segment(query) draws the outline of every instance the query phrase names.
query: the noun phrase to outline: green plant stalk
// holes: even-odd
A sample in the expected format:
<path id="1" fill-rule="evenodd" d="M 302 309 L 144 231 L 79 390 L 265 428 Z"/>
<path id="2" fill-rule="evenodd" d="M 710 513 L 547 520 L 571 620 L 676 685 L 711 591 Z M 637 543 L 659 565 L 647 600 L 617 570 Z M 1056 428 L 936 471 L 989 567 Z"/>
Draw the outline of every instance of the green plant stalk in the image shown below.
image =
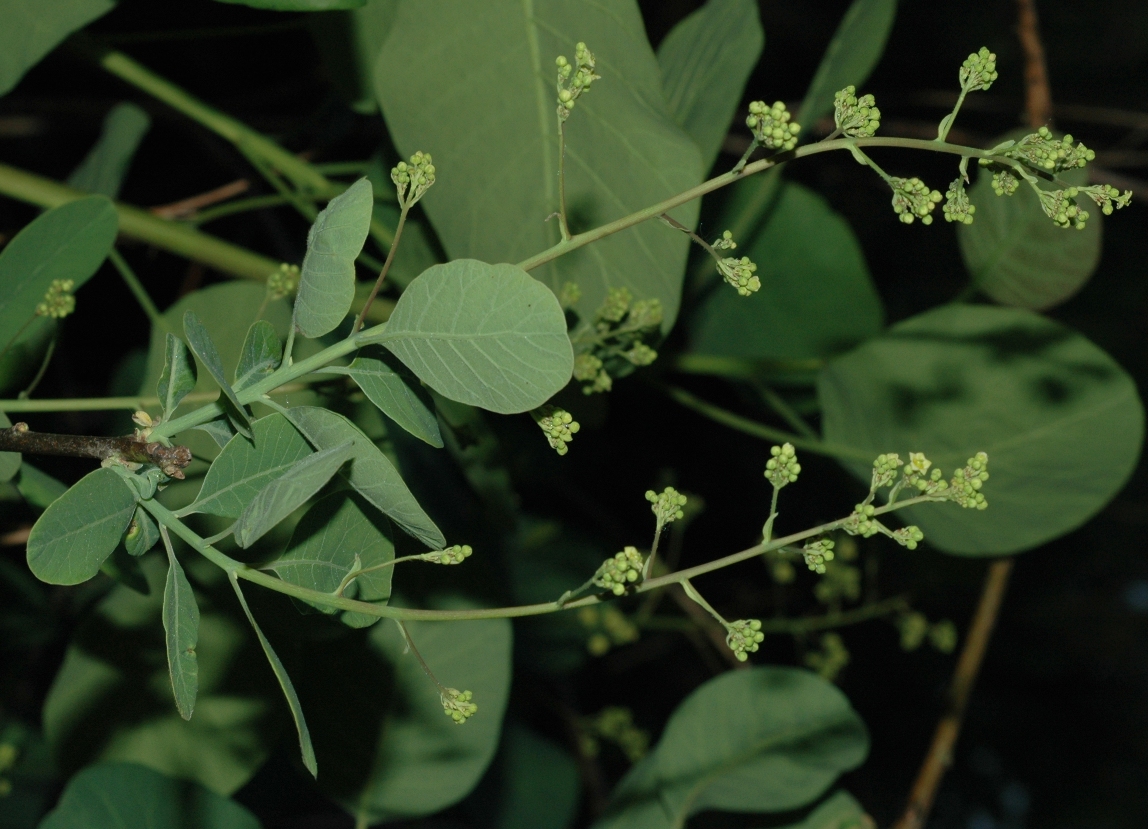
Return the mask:
<path id="1" fill-rule="evenodd" d="M 392 240 L 384 263 L 379 271 L 379 275 L 361 311 L 352 328 L 352 333 L 358 332 L 362 327 L 367 315 L 375 300 L 384 282 L 386 276 L 393 261 L 411 205 L 404 200 L 401 204 L 400 214 Z"/>
<path id="2" fill-rule="evenodd" d="M 767 635 L 784 634 L 799 636 L 808 633 L 844 627 L 910 610 L 910 604 L 905 596 L 897 596 L 860 606 L 847 611 L 831 612 L 822 615 L 785 619 L 760 620 L 761 624 L 760 632 Z M 694 629 L 695 625 L 690 620 L 677 617 L 654 617 L 637 623 L 640 628 L 652 630 L 673 630 L 677 631 Z"/>
<path id="3" fill-rule="evenodd" d="M 290 200 L 281 194 L 267 194 L 228 202 L 196 213 L 187 220 L 197 227 L 231 215 L 289 204 Z"/>
<path id="4" fill-rule="evenodd" d="M 566 216 L 565 174 L 565 143 L 564 120 L 559 115 L 558 122 L 559 156 L 558 172 L 559 192 L 559 206 L 558 217 L 562 241 L 567 242 L 571 239 Z"/>
<path id="5" fill-rule="evenodd" d="M 113 247 L 108 254 L 108 258 L 118 272 L 151 323 L 153 327 L 166 331 L 171 331 L 161 313 L 150 297 L 135 273 L 119 252 Z M 178 335 L 175 331 L 170 333 Z"/>
<path id="6" fill-rule="evenodd" d="M 701 595 L 692 584 L 689 579 L 683 579 L 680 583 L 681 588 L 689 598 L 704 609 L 724 628 L 729 631 L 729 624 Z"/>
<path id="7" fill-rule="evenodd" d="M 613 598 L 612 594 L 593 595 L 563 603 L 558 601 L 527 605 L 467 610 L 435 610 L 395 607 L 364 602 L 291 584 L 229 557 L 208 543 L 179 519 L 177 515 L 153 499 L 141 500 L 139 504 L 157 520 L 207 559 L 222 569 L 233 579 L 240 578 L 290 596 L 322 606 L 361 613 L 377 617 L 401 620 L 450 621 L 534 616 L 603 603 Z M 754 558 L 762 554 L 838 529 L 848 521 L 847 517 L 766 543 L 762 543 L 715 560 L 639 583 L 630 593 L 643 593 L 675 584 Z M 939 497 L 917 496 L 897 503 L 876 508 L 874 516 L 921 503 L 944 501 Z"/>
<path id="8" fill-rule="evenodd" d="M 161 403 L 158 397 L 139 396 L 133 397 L 84 398 L 72 399 L 26 400 L 19 399 L 0 400 L 0 411 L 16 413 L 72 411 L 101 411 L 154 409 L 160 407 Z M 182 399 L 184 403 L 209 403 L 217 399 L 219 392 L 192 392 Z M 307 383 L 295 382 L 274 389 L 267 394 L 286 395 L 307 389 Z"/>
<path id="9" fill-rule="evenodd" d="M 58 343 L 59 330 L 58 326 L 41 361 L 40 366 L 32 380 L 24 390 L 18 394 L 18 399 L 27 399 L 35 390 L 43 378 L 51 361 Z"/>

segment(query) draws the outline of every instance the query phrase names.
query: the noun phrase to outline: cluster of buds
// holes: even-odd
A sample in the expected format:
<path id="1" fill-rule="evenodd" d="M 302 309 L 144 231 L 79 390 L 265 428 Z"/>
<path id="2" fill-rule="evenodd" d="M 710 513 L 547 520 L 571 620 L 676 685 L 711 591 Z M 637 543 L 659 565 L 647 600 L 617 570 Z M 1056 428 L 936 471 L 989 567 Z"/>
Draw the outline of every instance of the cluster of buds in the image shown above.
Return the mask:
<path id="1" fill-rule="evenodd" d="M 932 462 L 922 453 L 916 453 L 910 452 L 910 461 L 904 471 L 904 479 L 906 484 L 917 489 L 920 494 L 931 496 L 939 496 L 946 495 L 949 485 L 947 481 L 943 480 L 943 472 L 938 468 L 933 468 Z"/>
<path id="2" fill-rule="evenodd" d="M 609 392 L 612 388 L 613 379 L 604 368 L 603 361 L 591 353 L 587 352 L 579 355 L 574 359 L 573 378 L 584 384 L 582 389 L 584 394 L 588 395 L 598 392 Z"/>
<path id="3" fill-rule="evenodd" d="M 976 456 L 969 458 L 965 467 L 956 470 L 950 482 L 949 499 L 965 508 L 973 508 L 981 510 L 987 508 L 987 503 L 983 495 L 980 491 L 984 482 L 990 478 L 987 471 L 988 455 L 983 452 L 978 452 Z"/>
<path id="4" fill-rule="evenodd" d="M 658 526 L 662 527 L 684 517 L 683 507 L 687 504 L 687 497 L 677 491 L 672 487 L 667 487 L 659 494 L 652 490 L 645 492 L 645 499 L 651 503 L 651 509 L 655 516 Z"/>
<path id="5" fill-rule="evenodd" d="M 926 617 L 918 612 L 907 612 L 895 620 L 900 633 L 902 650 L 913 651 L 920 647 L 927 637 L 934 648 L 943 653 L 950 653 L 955 649 L 958 638 L 956 628 L 950 620 L 942 620 L 930 625 Z"/>
<path id="6" fill-rule="evenodd" d="M 416 204 L 435 181 L 435 168 L 430 154 L 419 151 L 410 157 L 410 163 L 400 161 L 391 171 L 391 178 L 397 189 L 398 201 L 401 207 L 409 208 Z"/>
<path id="7" fill-rule="evenodd" d="M 569 444 L 580 429 L 580 425 L 569 412 L 563 409 L 547 405 L 533 411 L 532 413 L 538 425 L 544 433 L 550 446 L 561 456 L 567 454 Z"/>
<path id="8" fill-rule="evenodd" d="M 610 591 L 617 596 L 623 595 L 628 587 L 636 583 L 640 580 L 644 563 L 643 555 L 634 547 L 628 545 L 623 551 L 608 559 L 599 567 L 591 581 L 595 585 Z"/>
<path id="9" fill-rule="evenodd" d="M 278 269 L 268 276 L 266 283 L 269 298 L 273 300 L 286 298 L 294 294 L 298 288 L 300 280 L 300 268 L 296 265 L 282 263 Z"/>
<path id="10" fill-rule="evenodd" d="M 1095 159 L 1095 152 L 1082 144 L 1075 144 L 1073 136 L 1068 134 L 1057 140 L 1047 126 L 1041 126 L 1036 133 L 1026 135 L 1003 151 L 1002 155 L 1025 162 L 1035 168 L 1052 173 L 1060 172 L 1068 169 L 1083 168 L 1089 162 Z"/>
<path id="11" fill-rule="evenodd" d="M 958 222 L 968 225 L 973 223 L 976 208 L 970 202 L 964 186 L 964 181 L 963 177 L 958 177 L 950 185 L 945 195 L 946 200 L 943 206 L 944 219 L 948 222 Z"/>
<path id="12" fill-rule="evenodd" d="M 1008 170 L 1000 170 L 993 173 L 991 185 L 995 194 L 999 196 L 1005 195 L 1010 196 L 1016 192 L 1019 186 L 1019 180 L 1013 172 Z"/>
<path id="13" fill-rule="evenodd" d="M 748 257 L 743 256 L 739 258 L 729 257 L 724 258 L 717 262 L 717 268 L 723 279 L 737 291 L 740 296 L 747 296 L 759 290 L 761 286 L 760 278 L 755 274 L 757 267 Z"/>
<path id="14" fill-rule="evenodd" d="M 970 54 L 968 58 L 963 62 L 959 72 L 959 81 L 963 91 L 987 91 L 998 76 L 996 69 L 996 62 L 997 56 L 985 47 L 981 47 L 977 53 Z"/>
<path id="15" fill-rule="evenodd" d="M 942 200 L 941 192 L 931 189 L 917 177 L 907 178 L 892 177 L 888 182 L 893 190 L 892 205 L 894 211 L 905 224 L 912 224 L 918 217 L 924 225 L 932 224 L 931 214 Z"/>
<path id="16" fill-rule="evenodd" d="M 840 673 L 848 664 L 850 660 L 850 655 L 840 635 L 832 631 L 823 635 L 820 639 L 820 650 L 811 652 L 805 656 L 804 661 L 805 665 L 816 672 L 827 681 L 833 682 Z"/>
<path id="17" fill-rule="evenodd" d="M 603 709 L 596 716 L 584 718 L 581 723 L 584 733 L 583 746 L 588 757 L 596 757 L 598 750 L 598 739 L 603 739 L 615 744 L 624 753 L 631 763 L 636 763 L 647 754 L 649 746 L 649 734 L 634 724 L 632 712 L 627 708 L 612 706 Z"/>
<path id="18" fill-rule="evenodd" d="M 464 723 L 477 712 L 477 705 L 471 702 L 473 695 L 471 691 L 462 691 L 452 688 L 444 688 L 440 694 L 440 701 L 447 716 L 451 717 L 455 723 L 460 725 Z"/>
<path id="19" fill-rule="evenodd" d="M 455 545 L 442 550 L 429 552 L 418 556 L 421 560 L 432 563 L 446 565 L 453 565 L 462 563 L 465 559 L 472 555 L 473 551 L 470 545 Z"/>
<path id="20" fill-rule="evenodd" d="M 571 282 L 566 282 L 561 290 L 558 294 L 559 303 L 563 310 L 571 310 L 577 303 L 580 299 L 582 294 L 581 290 L 577 283 Z"/>
<path id="21" fill-rule="evenodd" d="M 801 469 L 797 459 L 795 450 L 792 444 L 788 443 L 780 446 L 775 445 L 770 448 L 771 457 L 767 462 L 764 474 L 774 488 L 779 489 L 788 484 L 796 481 Z"/>
<path id="22" fill-rule="evenodd" d="M 917 548 L 919 542 L 924 539 L 924 535 L 920 528 L 914 525 L 910 525 L 901 529 L 894 531 L 891 536 L 895 541 L 908 549 L 913 550 Z"/>
<path id="23" fill-rule="evenodd" d="M 899 474 L 899 469 L 904 463 L 896 452 L 878 455 L 873 464 L 870 492 L 874 492 L 883 487 L 890 485 Z"/>
<path id="24" fill-rule="evenodd" d="M 557 113 L 559 120 L 563 122 L 567 119 L 577 100 L 590 86 L 594 80 L 600 79 L 599 75 L 595 74 L 595 59 L 584 43 L 580 42 L 576 44 L 575 56 L 576 69 L 565 56 L 556 57 L 557 75 L 557 98 L 558 102 Z"/>
<path id="25" fill-rule="evenodd" d="M 875 508 L 872 504 L 856 504 L 853 512 L 847 518 L 842 525 L 842 530 L 851 535 L 860 535 L 867 538 L 880 532 L 882 525 L 874 518 Z"/>
<path id="26" fill-rule="evenodd" d="M 75 308 L 75 298 L 72 292 L 75 286 L 74 279 L 54 279 L 45 294 L 43 301 L 36 306 L 35 315 L 40 316 L 61 319 L 71 314 Z"/>
<path id="27" fill-rule="evenodd" d="M 1129 206 L 1133 191 L 1127 190 L 1122 194 L 1116 187 L 1102 184 L 1076 188 L 1080 192 L 1092 199 L 1101 210 L 1104 215 L 1111 215 L 1114 210 Z"/>
<path id="28" fill-rule="evenodd" d="M 727 625 L 727 633 L 726 644 L 734 654 L 737 660 L 743 662 L 747 660 L 748 654 L 758 651 L 760 644 L 764 639 L 764 635 L 761 631 L 761 623 L 758 619 L 736 620 Z"/>
<path id="29" fill-rule="evenodd" d="M 876 107 L 874 96 L 869 93 L 857 98 L 855 86 L 850 85 L 835 94 L 834 103 L 835 125 L 841 133 L 849 137 L 871 137 L 875 135 L 880 125 L 881 111 Z"/>
<path id="30" fill-rule="evenodd" d="M 592 330 L 594 337 L 591 349 L 575 356 L 573 378 L 583 384 L 583 394 L 611 391 L 613 381 L 612 372 L 625 371 L 628 366 L 646 366 L 657 360 L 657 351 L 644 342 L 644 338 L 656 336 L 663 318 L 662 306 L 658 299 L 634 301 L 632 293 L 626 287 L 610 288 L 601 307 L 597 311 Z"/>
<path id="31" fill-rule="evenodd" d="M 751 130 L 757 144 L 767 149 L 787 151 L 795 148 L 800 130 L 800 125 L 790 120 L 791 116 L 783 102 L 777 101 L 770 107 L 762 101 L 754 101 L 749 104 L 749 114 L 746 119 L 746 124 Z"/>
<path id="32" fill-rule="evenodd" d="M 823 538 L 805 545 L 802 552 L 805 563 L 809 570 L 821 575 L 826 574 L 826 563 L 832 561 L 835 556 L 834 551 L 835 541 Z"/>
<path id="33" fill-rule="evenodd" d="M 1072 228 L 1083 231 L 1089 217 L 1089 213 L 1080 208 L 1075 199 L 1080 190 L 1074 186 L 1069 188 L 1051 191 L 1040 190 L 1038 194 L 1041 206 L 1045 213 L 1059 227 L 1066 229 Z"/>
<path id="34" fill-rule="evenodd" d="M 579 622 L 586 628 L 592 631 L 587 640 L 586 645 L 588 652 L 596 658 L 605 655 L 612 647 L 631 643 L 640 639 L 640 633 L 636 625 L 614 606 L 604 603 L 601 607 L 589 606 L 581 608 L 578 613 Z"/>

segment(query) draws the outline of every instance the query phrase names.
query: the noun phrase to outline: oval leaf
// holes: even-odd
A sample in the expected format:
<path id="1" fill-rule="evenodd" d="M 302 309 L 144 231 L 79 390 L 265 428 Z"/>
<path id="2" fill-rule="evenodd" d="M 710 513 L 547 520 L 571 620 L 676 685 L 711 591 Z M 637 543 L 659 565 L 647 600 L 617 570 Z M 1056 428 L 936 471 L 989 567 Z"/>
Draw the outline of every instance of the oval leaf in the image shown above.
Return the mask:
<path id="1" fill-rule="evenodd" d="M 473 260 L 457 260 L 447 264 L 434 266 L 412 281 L 399 300 L 382 334 L 375 338 L 403 361 L 417 376 L 441 394 L 453 400 L 504 414 L 523 412 L 538 407 L 566 385 L 572 374 L 573 356 L 564 313 L 553 293 L 518 267 L 505 264 L 491 265 Z"/>
<path id="2" fill-rule="evenodd" d="M 988 510 L 964 510 L 949 502 L 909 508 L 897 516 L 922 528 L 927 542 L 947 552 L 969 555 L 996 555 L 1029 549 L 1074 529 L 1092 517 L 1119 491 L 1135 467 L 1142 445 L 1144 412 L 1134 382 L 1111 357 L 1082 336 L 1033 312 L 984 306 L 949 305 L 912 318 L 827 365 L 818 382 L 826 441 L 856 448 L 875 458 L 879 453 L 920 451 L 948 474 L 977 451 L 988 452 L 991 478 L 985 485 Z M 868 465 L 852 469 L 867 484 L 871 476 Z"/>
<path id="3" fill-rule="evenodd" d="M 630 827 L 641 829 L 684 826 L 689 816 L 708 809 L 744 812 L 778 812 L 798 808 L 817 798 L 840 774 L 861 764 L 869 749 L 865 726 L 839 689 L 810 672 L 793 668 L 764 667 L 728 672 L 702 685 L 677 707 L 655 749 L 628 773 L 616 789 L 604 817 L 594 827 Z"/>
<path id="4" fill-rule="evenodd" d="M 321 450 L 349 441 L 354 442 L 354 455 L 350 467 L 342 473 L 352 487 L 368 501 L 389 517 L 405 531 L 434 550 L 445 548 L 445 539 L 441 531 L 423 510 L 389 459 L 353 423 L 342 416 L 325 409 L 314 407 L 296 407 L 287 412 L 290 420 L 315 448 Z"/>
<path id="5" fill-rule="evenodd" d="M 192 589 L 178 560 L 169 547 L 168 552 L 169 566 L 163 598 L 163 623 L 169 672 L 177 710 L 184 720 L 191 720 L 198 689 L 198 660 L 196 652 L 200 619 L 200 614 Z"/>
<path id="6" fill-rule="evenodd" d="M 265 378 L 279 367 L 282 360 L 282 345 L 272 324 L 264 320 L 257 320 L 251 327 L 243 344 L 238 365 L 236 369 L 234 388 L 240 390 Z"/>
<path id="7" fill-rule="evenodd" d="M 171 418 L 181 400 L 195 388 L 197 377 L 194 361 L 183 341 L 171 333 L 167 333 L 164 364 L 157 386 L 157 394 L 166 420 Z"/>
<path id="8" fill-rule="evenodd" d="M 330 201 L 327 207 L 319 214 L 309 232 L 294 312 L 294 323 L 298 331 L 308 338 L 319 337 L 335 329 L 347 314 L 354 298 L 355 278 L 355 261 L 362 249 L 368 233 L 373 209 L 373 192 L 369 180 L 362 178 L 349 187 L 345 192 Z"/>
<path id="9" fill-rule="evenodd" d="M 115 0 L 74 0 L 56 4 L 47 15 L 41 0 L 6 0 L 3 11 L 4 25 L 0 29 L 0 95 L 5 95 L 16 85 L 26 72 L 70 34 L 105 14 L 116 6 Z"/>
<path id="10" fill-rule="evenodd" d="M 138 505 L 124 537 L 124 545 L 127 552 L 134 557 L 139 557 L 153 549 L 160 539 L 158 527 L 151 515 Z"/>
<path id="11" fill-rule="evenodd" d="M 111 469 L 98 469 L 85 476 L 58 499 L 51 503 L 33 526 L 27 542 L 27 562 L 34 575 L 46 583 L 65 585 L 78 584 L 92 578 L 115 549 L 126 530 L 135 511 L 137 499 L 136 493 L 120 475 Z"/>
<path id="12" fill-rule="evenodd" d="M 379 347 L 366 347 L 346 370 L 371 402 L 393 421 L 414 436 L 436 448 L 442 448 L 443 444 L 433 400 L 410 371 L 390 353 Z"/>

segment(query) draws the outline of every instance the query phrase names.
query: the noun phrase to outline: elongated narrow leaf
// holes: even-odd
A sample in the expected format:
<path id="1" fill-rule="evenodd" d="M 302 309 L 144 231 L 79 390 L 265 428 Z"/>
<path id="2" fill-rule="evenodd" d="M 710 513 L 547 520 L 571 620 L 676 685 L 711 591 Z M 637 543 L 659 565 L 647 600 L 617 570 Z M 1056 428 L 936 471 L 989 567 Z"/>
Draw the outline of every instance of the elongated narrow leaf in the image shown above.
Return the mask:
<path id="1" fill-rule="evenodd" d="M 127 528 L 135 511 L 137 499 L 135 492 L 119 474 L 110 469 L 98 469 L 84 477 L 59 498 L 50 504 L 32 528 L 27 544 L 27 558 L 29 567 L 37 578 L 49 583 L 62 585 L 79 584 L 95 576 L 104 560 L 113 552 Z"/>
<path id="2" fill-rule="evenodd" d="M 277 412 L 252 422 L 253 442 L 237 435 L 229 440 L 206 474 L 199 495 L 189 511 L 238 518 L 258 493 L 269 483 L 283 474 L 297 462 L 312 454 L 310 446 L 288 419 Z"/>
<path id="3" fill-rule="evenodd" d="M 266 657 L 284 694 L 296 726 L 299 739 L 302 763 L 313 776 L 317 778 L 317 762 L 309 731 L 297 693 L 282 663 L 253 616 L 239 585 L 237 577 L 232 574 L 230 581 L 247 618 L 255 632 Z"/>
<path id="4" fill-rule="evenodd" d="M 711 0 L 682 20 L 668 33 L 659 46 L 657 55 L 662 75 L 666 105 L 675 120 L 695 142 L 701 151 L 703 169 L 709 169 L 716 159 L 742 97 L 742 90 L 761 53 L 765 40 L 755 0 Z"/>
<path id="5" fill-rule="evenodd" d="M 163 603 L 163 622 L 169 671 L 176 707 L 183 720 L 191 720 L 198 691 L 198 658 L 196 652 L 199 631 L 200 613 L 191 587 L 178 560 L 168 547 L 169 570 L 165 584 Z"/>
<path id="6" fill-rule="evenodd" d="M 67 183 L 77 189 L 106 196 L 111 199 L 116 198 L 133 156 L 150 126 L 150 118 L 144 110 L 134 104 L 125 102 L 115 105 L 105 118 L 100 138 L 81 163 L 68 178 Z"/>
<path id="7" fill-rule="evenodd" d="M 362 249 L 368 233 L 373 209 L 373 194 L 370 182 L 364 178 L 356 182 L 343 193 L 331 201 L 319 215 L 309 232 L 294 313 L 294 325 L 305 337 L 316 338 L 334 330 L 346 316 L 354 299 L 355 277 L 355 261 Z"/>
<path id="8" fill-rule="evenodd" d="M 127 552 L 134 557 L 139 557 L 153 549 L 160 539 L 159 531 L 155 521 L 147 511 L 137 506 L 135 513 L 124 536 L 124 545 Z"/>
<path id="9" fill-rule="evenodd" d="M 102 763 L 82 770 L 69 781 L 57 805 L 39 825 L 39 829 L 208 829 L 260 829 L 260 822 L 244 807 L 196 783 L 165 776 L 152 768 L 132 763 Z"/>
<path id="10" fill-rule="evenodd" d="M 277 560 L 267 565 L 284 581 L 326 593 L 333 593 L 352 569 L 366 570 L 394 559 L 394 548 L 389 521 L 375 510 L 362 496 L 344 491 L 328 495 L 312 506 L 298 523 L 288 547 Z M 391 593 L 392 566 L 357 577 L 343 593 L 347 597 L 385 605 Z M 365 627 L 378 621 L 377 616 L 342 611 L 342 621 L 352 627 Z M 323 613 L 336 613 L 335 609 L 314 605 Z"/>
<path id="11" fill-rule="evenodd" d="M 20 469 L 22 457 L 20 453 L 16 452 L 0 452 L 0 482 L 5 482 L 11 480 L 17 473 Z M 12 423 L 4 413 L 0 411 L 0 428 L 6 429 L 11 427 Z"/>
<path id="12" fill-rule="evenodd" d="M 565 316 L 554 295 L 530 275 L 512 265 L 491 265 L 473 260 L 460 260 L 428 269 L 406 288 L 379 340 L 428 385 L 450 399 L 501 413 L 525 412 L 542 404 L 567 384 L 573 369 L 573 352 L 566 330 Z"/>
<path id="13" fill-rule="evenodd" d="M 183 341 L 170 332 L 166 336 L 166 346 L 164 366 L 157 387 L 157 395 L 163 408 L 165 419 L 170 419 L 182 399 L 195 388 L 197 377 L 195 363 Z"/>
<path id="14" fill-rule="evenodd" d="M 230 440 L 237 434 L 236 430 L 232 427 L 230 420 L 225 416 L 223 416 L 195 427 L 194 428 L 205 433 L 221 448 L 225 447 Z"/>
<path id="15" fill-rule="evenodd" d="M 3 8 L 3 25 L 0 29 L 0 95 L 5 95 L 17 84 L 27 70 L 36 64 L 67 36 L 108 12 L 115 7 L 115 0 L 57 0 L 47 14 L 42 0 L 5 0 Z"/>
<path id="16" fill-rule="evenodd" d="M 414 436 L 437 448 L 442 448 L 443 443 L 432 397 L 421 387 L 418 379 L 393 355 L 379 347 L 366 347 L 348 368 L 347 372 L 365 394 L 385 415 Z"/>
<path id="17" fill-rule="evenodd" d="M 990 478 L 984 487 L 988 510 L 967 510 L 950 503 L 920 505 L 898 513 L 895 519 L 921 526 L 928 544 L 961 555 L 996 555 L 1034 548 L 1085 523 L 1116 495 L 1135 468 L 1143 440 L 1144 412 L 1134 381 L 1110 356 L 1078 333 L 1032 312 L 987 306 L 948 305 L 911 318 L 825 366 L 818 381 L 826 442 L 853 447 L 868 454 L 922 452 L 948 477 L 979 450 L 988 453 Z M 867 484 L 872 474 L 867 463 L 850 467 Z"/>
<path id="18" fill-rule="evenodd" d="M 239 390 L 266 378 L 278 368 L 282 360 L 282 345 L 272 325 L 264 320 L 257 320 L 251 327 L 244 342 L 235 375 L 234 389 Z"/>
<path id="19" fill-rule="evenodd" d="M 579 100 L 565 127 L 565 183 L 571 231 L 576 233 L 620 218 L 699 184 L 704 173 L 699 150 L 668 113 L 662 92 L 661 73 L 635 0 L 576 3 L 565 0 L 484 0 L 478 4 L 451 0 L 401 0 L 375 68 L 375 85 L 391 136 L 404 157 L 420 149 L 434 153 L 438 180 L 421 201 L 450 259 L 472 258 L 490 262 L 522 261 L 554 245 L 561 238 L 557 220 L 545 221 L 558 209 L 558 136 L 555 57 L 573 58 L 576 43 L 583 40 L 595 56 L 599 80 Z M 663 330 L 669 331 L 678 312 L 688 237 L 649 221 L 538 268 L 532 273 L 557 292 L 570 280 L 582 288 L 576 309 L 582 319 L 592 319 L 611 287 L 627 287 L 637 299 L 660 299 L 664 310 Z M 676 219 L 691 228 L 696 223 L 697 200 L 672 212 Z M 470 112 L 485 113 L 460 130 L 453 113 L 462 100 Z M 427 20 L 435 21 L 436 47 L 424 46 Z"/>
<path id="20" fill-rule="evenodd" d="M 184 330 L 188 345 L 222 391 L 225 402 L 230 404 L 228 410 L 232 424 L 247 437 L 251 437 L 249 418 L 243 406 L 239 401 L 234 390 L 227 381 L 219 354 L 207 330 L 194 312 L 189 310 L 184 314 Z"/>
<path id="21" fill-rule="evenodd" d="M 707 682 L 678 705 L 655 749 L 628 773 L 616 789 L 604 817 L 595 824 L 595 829 L 657 829 L 684 826 L 689 816 L 708 809 L 742 812 L 780 812 L 798 808 L 814 800 L 842 773 L 858 766 L 868 753 L 868 739 L 864 725 L 839 689 L 809 672 L 792 668 L 765 667 L 729 672 Z"/>
<path id="22" fill-rule="evenodd" d="M 354 456 L 350 467 L 342 473 L 353 488 L 406 532 L 418 539 L 432 549 L 442 549 L 445 545 L 445 538 L 439 529 L 418 503 L 389 459 L 352 423 L 344 417 L 328 410 L 315 407 L 297 407 L 289 410 L 288 417 L 317 450 L 327 449 L 349 440 L 354 443 Z"/>

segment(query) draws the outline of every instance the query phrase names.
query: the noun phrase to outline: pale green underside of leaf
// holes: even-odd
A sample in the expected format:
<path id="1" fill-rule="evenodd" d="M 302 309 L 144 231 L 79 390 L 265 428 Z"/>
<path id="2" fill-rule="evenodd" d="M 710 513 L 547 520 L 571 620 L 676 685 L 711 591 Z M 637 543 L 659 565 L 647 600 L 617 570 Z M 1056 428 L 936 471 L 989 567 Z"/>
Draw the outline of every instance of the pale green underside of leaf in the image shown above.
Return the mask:
<path id="1" fill-rule="evenodd" d="M 404 156 L 420 149 L 433 152 L 438 179 L 422 202 L 450 259 L 468 257 L 490 262 L 518 262 L 558 242 L 558 222 L 545 220 L 558 209 L 558 142 L 555 57 L 573 58 L 575 42 L 584 41 L 596 57 L 600 80 L 579 100 L 566 126 L 567 207 L 572 232 L 580 232 L 619 218 L 698 184 L 704 173 L 697 148 L 670 117 L 663 100 L 659 67 L 647 40 L 638 5 L 632 0 L 574 3 L 563 0 L 495 0 L 462 4 L 447 0 L 403 0 L 375 68 L 375 87 L 394 141 Z M 638 299 L 660 298 L 665 310 L 664 330 L 668 330 L 677 315 L 688 238 L 656 222 L 644 223 L 540 267 L 534 274 L 557 292 L 568 281 L 578 282 L 583 295 L 576 308 L 583 318 L 592 318 L 610 287 L 627 286 Z M 678 220 L 693 228 L 699 207 L 696 201 L 673 212 Z M 436 38 L 425 37 L 427 20 L 435 21 Z M 459 128 L 459 107 L 467 111 L 466 128 Z"/>
<path id="2" fill-rule="evenodd" d="M 272 325 L 265 320 L 258 320 L 252 324 L 244 341 L 238 366 L 236 367 L 234 388 L 238 391 L 265 378 L 278 368 L 282 359 L 282 345 Z"/>
<path id="3" fill-rule="evenodd" d="M 346 370 L 369 400 L 392 420 L 408 432 L 436 448 L 442 448 L 443 444 L 433 400 L 414 375 L 385 349 L 367 346 Z"/>
<path id="4" fill-rule="evenodd" d="M 897 513 L 897 520 L 920 525 L 927 543 L 948 552 L 966 555 L 996 555 L 1029 549 L 1074 529 L 1096 514 L 1121 488 L 1136 465 L 1142 443 L 1144 413 L 1134 382 L 1110 356 L 1074 331 L 1026 310 L 951 304 L 912 318 L 827 365 L 818 381 L 825 439 L 873 454 L 923 452 L 948 476 L 979 450 L 988 452 L 990 477 L 983 490 L 990 507 L 982 512 L 947 503 L 922 505 Z M 867 464 L 850 467 L 866 484 L 871 476 Z"/>
<path id="5" fill-rule="evenodd" d="M 106 196 L 111 199 L 116 198 L 135 152 L 150 126 L 150 118 L 144 110 L 134 104 L 125 102 L 114 105 L 105 118 L 100 138 L 68 178 L 66 183 L 77 189 Z"/>
<path id="6" fill-rule="evenodd" d="M 779 812 L 798 808 L 814 800 L 842 773 L 859 765 L 868 752 L 868 738 L 864 725 L 839 689 L 809 672 L 793 668 L 763 667 L 729 672 L 707 682 L 678 706 L 655 749 L 628 773 L 615 791 L 605 817 L 595 823 L 595 829 L 657 829 L 683 826 L 689 816 L 708 809 L 742 812 Z"/>
<path id="7" fill-rule="evenodd" d="M 84 477 L 47 508 L 34 525 L 27 541 L 27 558 L 29 567 L 37 578 L 52 584 L 71 585 L 86 581 L 96 575 L 105 559 L 113 552 L 131 520 L 137 501 L 134 491 L 120 475 L 109 469 L 97 469 Z"/>
<path id="8" fill-rule="evenodd" d="M 114 0 L 53 0 L 51 13 L 45 13 L 43 0 L 5 0 L 0 16 L 0 95 L 5 95 L 17 84 L 27 70 L 37 63 L 68 35 L 100 17 L 116 6 Z"/>
<path id="9" fill-rule="evenodd" d="M 780 829 L 864 829 L 873 825 L 860 803 L 846 791 L 839 790 L 827 798 L 815 808 L 802 820 L 797 823 L 788 825 Z"/>
<path id="10" fill-rule="evenodd" d="M 164 413 L 164 417 L 170 419 L 182 399 L 196 387 L 197 374 L 194 362 L 184 342 L 171 333 L 167 333 L 163 369 L 157 385 L 157 395 Z"/>
<path id="11" fill-rule="evenodd" d="M 387 348 L 432 389 L 453 400 L 504 414 L 522 412 L 538 407 L 568 384 L 573 369 L 573 352 L 566 330 L 565 316 L 554 295 L 530 275 L 512 265 L 490 265 L 473 260 L 458 260 L 428 269 L 406 288 L 378 341 Z"/>
<path id="12" fill-rule="evenodd" d="M 250 427 L 249 418 L 243 406 L 238 399 L 226 376 L 220 355 L 207 329 L 193 310 L 184 313 L 183 328 L 188 345 L 211 377 L 223 392 L 223 398 L 229 403 L 228 414 L 234 426 L 242 432 Z"/>
<path id="13" fill-rule="evenodd" d="M 659 46 L 657 55 L 662 74 L 666 105 L 675 120 L 695 142 L 701 151 L 703 170 L 708 170 L 716 159 L 738 108 L 746 81 L 758 60 L 765 40 L 755 0 L 712 0 L 682 20 L 668 33 Z"/>
<path id="14" fill-rule="evenodd" d="M 200 614 L 192 589 L 182 568 L 177 559 L 169 552 L 169 567 L 165 585 L 163 604 L 163 623 L 169 671 L 176 707 L 183 719 L 191 720 L 198 691 L 198 660 L 196 652 L 200 618 Z"/>

